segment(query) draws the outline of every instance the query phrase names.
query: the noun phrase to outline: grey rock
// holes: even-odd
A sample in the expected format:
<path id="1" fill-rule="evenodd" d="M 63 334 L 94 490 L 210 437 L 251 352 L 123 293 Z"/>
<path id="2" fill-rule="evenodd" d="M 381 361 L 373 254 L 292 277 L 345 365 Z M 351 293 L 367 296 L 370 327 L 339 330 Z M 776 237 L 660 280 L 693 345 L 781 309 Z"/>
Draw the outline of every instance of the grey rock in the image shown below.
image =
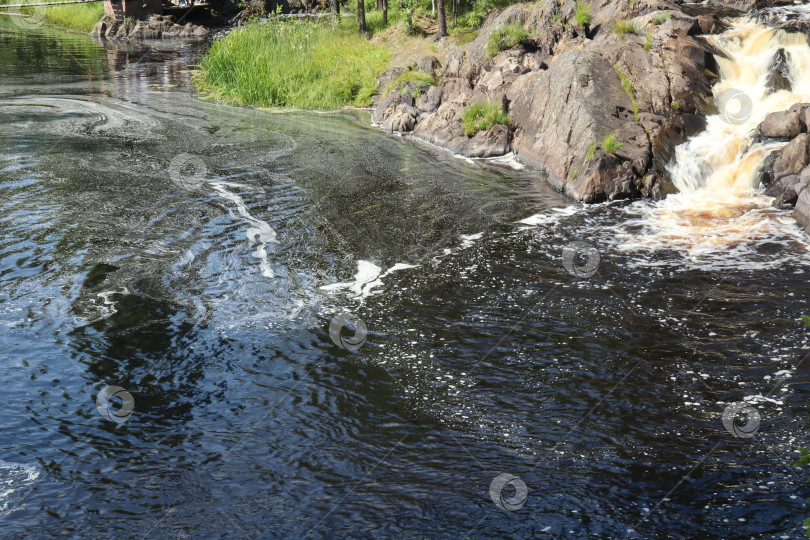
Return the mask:
<path id="1" fill-rule="evenodd" d="M 788 139 L 792 139 L 798 136 L 803 130 L 803 124 L 800 118 L 799 111 L 785 111 L 768 114 L 762 123 L 760 129 L 760 136 L 765 138 Z"/>
<path id="2" fill-rule="evenodd" d="M 441 103 L 441 92 L 438 87 L 433 86 L 419 96 L 416 101 L 415 105 L 418 111 L 422 113 L 431 113 L 436 111 Z"/>
<path id="3" fill-rule="evenodd" d="M 810 134 L 802 133 L 785 146 L 778 154 L 773 164 L 773 178 L 776 183 L 787 176 L 796 175 L 810 163 Z"/>
<path id="4" fill-rule="evenodd" d="M 478 157 L 482 158 L 503 155 L 509 152 L 509 143 L 511 135 L 510 131 L 506 126 L 499 124 L 495 124 L 489 130 L 479 132 L 466 142 L 466 146 L 463 150 L 463 154 L 470 157 Z"/>
<path id="5" fill-rule="evenodd" d="M 439 68 L 440 64 L 439 60 L 434 56 L 426 56 L 417 61 L 417 68 L 421 71 L 431 76 L 436 76 L 436 70 Z"/>
<path id="6" fill-rule="evenodd" d="M 766 88 L 771 92 L 783 90 L 791 90 L 790 77 L 790 62 L 789 55 L 783 47 L 777 50 L 771 61 L 768 70 L 769 74 L 766 84 Z"/>
<path id="7" fill-rule="evenodd" d="M 407 132 L 412 131 L 415 125 L 418 112 L 414 107 L 400 102 L 393 111 L 385 120 L 382 124 L 382 129 L 391 132 Z"/>
<path id="8" fill-rule="evenodd" d="M 810 231 L 810 190 L 804 188 L 798 196 L 796 204 L 793 212 L 793 216 L 799 224 L 805 228 L 805 230 Z"/>

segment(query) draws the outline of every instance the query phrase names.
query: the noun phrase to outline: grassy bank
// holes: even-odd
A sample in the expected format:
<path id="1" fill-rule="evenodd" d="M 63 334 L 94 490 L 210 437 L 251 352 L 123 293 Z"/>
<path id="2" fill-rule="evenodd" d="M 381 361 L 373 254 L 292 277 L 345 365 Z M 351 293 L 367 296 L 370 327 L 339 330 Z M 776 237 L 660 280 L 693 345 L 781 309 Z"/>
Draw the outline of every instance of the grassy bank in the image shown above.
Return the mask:
<path id="1" fill-rule="evenodd" d="M 66 29 L 84 32 L 89 32 L 101 18 L 104 12 L 103 1 L 85 4 L 73 4 L 62 6 L 50 6 L 34 8 L 14 8 L 7 10 L 0 10 L 0 12 L 11 11 L 22 13 L 28 16 L 28 20 L 31 24 L 38 23 L 44 23 Z M 0 0 L 0 5 L 27 3 L 35 3 L 42 0 Z"/>
<path id="2" fill-rule="evenodd" d="M 344 18 L 339 24 L 329 20 L 264 20 L 233 31 L 213 44 L 201 63 L 201 69 L 195 77 L 196 84 L 205 92 L 216 98 L 236 103 L 265 106 L 285 106 L 310 109 L 331 110 L 346 105 L 366 106 L 376 90 L 376 78 L 390 63 L 392 55 L 388 47 L 358 35 L 355 18 Z M 369 29 L 382 28 L 381 16 L 368 14 Z M 397 12 L 391 12 L 389 21 L 396 21 Z"/>

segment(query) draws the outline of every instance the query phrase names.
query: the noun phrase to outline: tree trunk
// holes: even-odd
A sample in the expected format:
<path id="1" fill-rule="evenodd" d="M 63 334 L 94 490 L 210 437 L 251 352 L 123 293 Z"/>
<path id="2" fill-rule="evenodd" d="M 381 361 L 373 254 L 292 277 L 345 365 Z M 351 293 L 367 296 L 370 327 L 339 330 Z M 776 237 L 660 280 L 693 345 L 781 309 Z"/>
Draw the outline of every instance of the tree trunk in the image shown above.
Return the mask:
<path id="1" fill-rule="evenodd" d="M 438 36 L 443 37 L 447 35 L 447 27 L 445 5 L 445 0 L 437 0 L 438 4 Z"/>
<path id="2" fill-rule="evenodd" d="M 382 0 L 383 22 L 383 26 L 387 28 L 388 22 L 388 0 Z"/>
<path id="3" fill-rule="evenodd" d="M 366 32 L 365 7 L 364 0 L 357 0 L 357 10 L 358 28 L 360 34 Z"/>
<path id="4" fill-rule="evenodd" d="M 339 4 L 339 0 L 330 0 L 329 5 L 330 3 L 330 10 L 333 18 L 338 19 L 340 18 Z"/>

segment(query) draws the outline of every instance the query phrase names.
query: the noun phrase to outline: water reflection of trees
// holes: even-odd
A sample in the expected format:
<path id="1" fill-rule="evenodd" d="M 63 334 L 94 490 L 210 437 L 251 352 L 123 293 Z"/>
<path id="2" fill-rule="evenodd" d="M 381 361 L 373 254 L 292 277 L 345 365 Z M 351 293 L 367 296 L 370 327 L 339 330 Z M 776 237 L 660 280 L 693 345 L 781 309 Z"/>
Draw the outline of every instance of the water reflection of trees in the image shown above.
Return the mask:
<path id="1" fill-rule="evenodd" d="M 88 36 L 80 34 L 61 31 L 48 27 L 33 27 L 24 31 L 13 23 L 9 16 L 0 16 L 0 76 L 5 77 L 9 76 L 46 73 L 69 75 L 99 79 L 108 71 L 107 59 L 102 48 Z"/>

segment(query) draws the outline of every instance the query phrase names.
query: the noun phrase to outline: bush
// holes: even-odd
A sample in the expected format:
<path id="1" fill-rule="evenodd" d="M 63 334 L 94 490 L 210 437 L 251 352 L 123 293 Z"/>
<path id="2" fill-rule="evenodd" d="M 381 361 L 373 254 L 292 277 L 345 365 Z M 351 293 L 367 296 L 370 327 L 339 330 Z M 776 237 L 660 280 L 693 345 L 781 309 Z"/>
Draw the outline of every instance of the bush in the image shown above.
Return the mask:
<path id="1" fill-rule="evenodd" d="M 671 18 L 671 14 L 668 12 L 664 12 L 655 16 L 651 19 L 651 23 L 655 25 L 660 25 Z"/>
<path id="2" fill-rule="evenodd" d="M 590 24 L 591 20 L 590 8 L 588 4 L 582 0 L 578 0 L 576 6 L 575 14 L 575 18 L 579 26 L 583 28 Z"/>
<path id="3" fill-rule="evenodd" d="M 194 81 L 200 89 L 214 97 L 237 103 L 266 106 L 286 106 L 310 109 L 330 110 L 346 105 L 367 106 L 376 88 L 376 77 L 387 67 L 392 55 L 385 45 L 374 44 L 357 35 L 356 20 L 347 19 L 336 26 L 329 22 L 293 19 L 271 19 L 233 30 L 227 36 L 214 42 L 201 63 L 201 70 L 195 74 Z"/>
<path id="4" fill-rule="evenodd" d="M 620 39 L 624 39 L 626 34 L 637 34 L 641 31 L 636 28 L 632 22 L 625 20 L 620 20 L 615 22 L 613 27 L 613 31 Z"/>
<path id="5" fill-rule="evenodd" d="M 509 117 L 500 104 L 486 102 L 472 105 L 463 112 L 463 124 L 465 134 L 469 137 L 480 131 L 489 130 L 493 125 L 498 124 L 509 126 L 510 122 Z"/>
<path id="6" fill-rule="evenodd" d="M 490 56 L 495 56 L 498 52 L 512 48 L 526 42 L 528 35 L 527 31 L 519 24 L 513 23 L 497 29 L 490 34 L 487 45 L 487 51 Z"/>

